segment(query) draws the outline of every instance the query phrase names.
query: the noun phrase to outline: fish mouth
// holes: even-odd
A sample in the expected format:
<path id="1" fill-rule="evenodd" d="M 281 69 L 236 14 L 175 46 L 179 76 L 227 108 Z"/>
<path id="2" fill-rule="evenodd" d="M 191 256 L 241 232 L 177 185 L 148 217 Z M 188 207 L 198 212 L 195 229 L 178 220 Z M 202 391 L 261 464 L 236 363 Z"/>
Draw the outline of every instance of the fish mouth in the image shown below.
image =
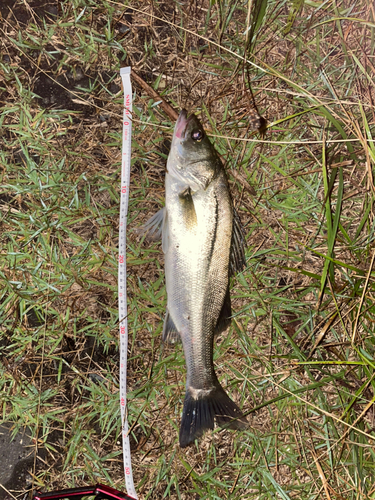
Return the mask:
<path id="1" fill-rule="evenodd" d="M 177 139 L 184 139 L 187 127 L 194 115 L 192 114 L 189 118 L 186 109 L 182 109 L 177 120 L 174 133 Z"/>

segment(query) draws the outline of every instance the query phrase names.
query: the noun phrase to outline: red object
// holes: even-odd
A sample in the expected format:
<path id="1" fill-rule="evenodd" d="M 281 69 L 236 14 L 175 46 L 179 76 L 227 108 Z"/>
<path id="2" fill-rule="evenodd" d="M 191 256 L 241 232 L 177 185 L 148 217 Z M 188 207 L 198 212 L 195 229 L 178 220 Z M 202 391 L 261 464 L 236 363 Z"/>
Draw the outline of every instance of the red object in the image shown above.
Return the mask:
<path id="1" fill-rule="evenodd" d="M 70 499 L 80 499 L 85 496 L 95 496 L 95 500 L 109 499 L 126 500 L 134 500 L 134 498 L 126 494 L 115 489 L 101 484 L 96 484 L 98 485 L 85 487 L 61 490 L 49 492 L 45 493 L 37 492 L 33 495 L 33 500 L 37 500 Z"/>

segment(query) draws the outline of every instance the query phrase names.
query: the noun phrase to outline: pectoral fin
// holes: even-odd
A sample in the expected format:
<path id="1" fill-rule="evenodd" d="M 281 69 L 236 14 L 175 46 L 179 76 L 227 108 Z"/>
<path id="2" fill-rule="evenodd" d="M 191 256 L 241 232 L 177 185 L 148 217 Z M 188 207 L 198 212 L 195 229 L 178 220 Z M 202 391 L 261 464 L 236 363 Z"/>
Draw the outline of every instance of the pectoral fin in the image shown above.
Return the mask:
<path id="1" fill-rule="evenodd" d="M 182 191 L 179 195 L 180 202 L 183 208 L 183 216 L 185 225 L 187 229 L 194 229 L 197 225 L 197 217 L 193 199 L 192 196 L 191 189 L 192 188 L 188 187 Z"/>

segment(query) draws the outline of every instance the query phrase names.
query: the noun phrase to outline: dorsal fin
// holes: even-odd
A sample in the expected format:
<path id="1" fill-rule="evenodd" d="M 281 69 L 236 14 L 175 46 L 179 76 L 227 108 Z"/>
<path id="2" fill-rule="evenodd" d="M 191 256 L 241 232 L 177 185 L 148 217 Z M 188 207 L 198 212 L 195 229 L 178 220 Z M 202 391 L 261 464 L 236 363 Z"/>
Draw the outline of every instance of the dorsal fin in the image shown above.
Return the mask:
<path id="1" fill-rule="evenodd" d="M 223 332 L 230 326 L 231 320 L 231 302 L 229 288 L 229 283 L 228 285 L 223 305 L 219 316 L 217 322 L 215 329 L 215 335 L 218 335 Z"/>
<path id="2" fill-rule="evenodd" d="M 233 208 L 233 225 L 231 245 L 230 258 L 230 276 L 234 275 L 238 272 L 242 271 L 246 265 L 245 248 L 245 242 L 242 225 L 239 217 L 234 207 Z"/>

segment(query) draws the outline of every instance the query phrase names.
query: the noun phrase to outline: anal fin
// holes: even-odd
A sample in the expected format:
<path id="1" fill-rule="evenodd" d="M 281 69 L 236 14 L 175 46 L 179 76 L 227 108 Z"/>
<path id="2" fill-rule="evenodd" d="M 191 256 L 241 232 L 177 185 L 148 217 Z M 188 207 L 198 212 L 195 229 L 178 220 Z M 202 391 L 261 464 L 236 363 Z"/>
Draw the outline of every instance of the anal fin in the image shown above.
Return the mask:
<path id="1" fill-rule="evenodd" d="M 162 341 L 167 343 L 174 344 L 180 342 L 181 342 L 181 337 L 172 319 L 168 310 L 167 308 L 166 310 L 166 314 L 163 327 L 162 340 Z"/>

